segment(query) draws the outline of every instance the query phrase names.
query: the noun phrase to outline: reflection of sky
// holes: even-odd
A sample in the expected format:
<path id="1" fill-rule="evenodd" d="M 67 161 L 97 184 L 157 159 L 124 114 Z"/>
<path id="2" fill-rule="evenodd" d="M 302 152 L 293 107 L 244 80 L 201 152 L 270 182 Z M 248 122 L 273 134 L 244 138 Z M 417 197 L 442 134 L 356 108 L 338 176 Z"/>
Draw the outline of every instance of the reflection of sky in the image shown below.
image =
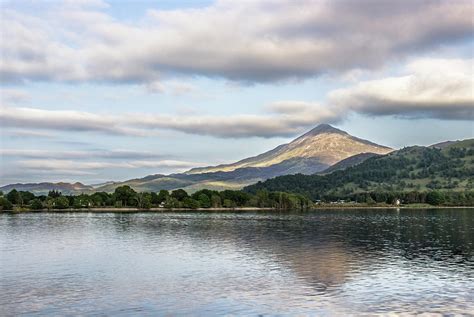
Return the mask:
<path id="1" fill-rule="evenodd" d="M 346 314 L 353 312 L 381 313 L 394 312 L 465 312 L 472 308 L 473 290 L 472 249 L 473 217 L 459 209 L 452 212 L 437 211 L 433 214 L 420 214 L 384 212 L 352 212 L 300 214 L 172 214 L 41 214 L 1 215 L 0 220 L 1 259 L 0 274 L 0 307 L 6 314 L 36 311 L 43 314 L 90 313 L 121 314 L 142 312 L 150 314 L 167 313 L 219 315 L 223 314 L 296 313 Z M 366 228 L 358 224 L 366 220 Z"/>

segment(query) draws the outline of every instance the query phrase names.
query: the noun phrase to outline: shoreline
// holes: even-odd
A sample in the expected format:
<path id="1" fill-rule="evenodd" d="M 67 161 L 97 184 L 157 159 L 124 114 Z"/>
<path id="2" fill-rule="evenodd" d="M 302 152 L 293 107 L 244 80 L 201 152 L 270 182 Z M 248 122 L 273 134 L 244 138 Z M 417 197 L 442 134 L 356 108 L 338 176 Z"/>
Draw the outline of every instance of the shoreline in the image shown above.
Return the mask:
<path id="1" fill-rule="evenodd" d="M 231 212 L 260 211 L 309 211 L 324 210 L 371 209 L 379 210 L 384 209 L 394 209 L 392 210 L 409 209 L 474 209 L 474 206 L 392 206 L 332 206 L 321 206 L 309 208 L 304 210 L 296 209 L 281 209 L 270 207 L 246 207 L 224 208 L 225 207 L 217 208 L 197 208 L 193 209 L 189 208 L 160 208 L 160 207 L 145 209 L 141 209 L 133 207 L 128 208 L 115 208 L 111 207 L 97 208 L 84 208 L 76 209 L 72 208 L 62 209 L 51 209 L 33 210 L 29 209 L 17 210 L 1 210 L 0 213 L 46 212 L 63 213 L 120 213 L 130 212 L 131 213 L 154 212 L 177 212 L 181 211 L 192 212 L 201 212 L 206 211 L 211 212 L 220 211 Z"/>

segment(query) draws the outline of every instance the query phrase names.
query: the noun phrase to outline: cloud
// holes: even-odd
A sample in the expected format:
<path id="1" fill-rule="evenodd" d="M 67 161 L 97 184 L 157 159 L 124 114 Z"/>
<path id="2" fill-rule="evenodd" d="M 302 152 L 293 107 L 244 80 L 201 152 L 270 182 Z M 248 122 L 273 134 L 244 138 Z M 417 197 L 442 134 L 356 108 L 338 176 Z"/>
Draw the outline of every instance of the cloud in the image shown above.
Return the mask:
<path id="1" fill-rule="evenodd" d="M 43 4 L 49 8 L 34 16 L 6 7 L 2 12 L 0 78 L 5 82 L 46 81 L 101 81 L 127 83 L 153 83 L 176 74 L 184 74 L 217 77 L 246 82 L 264 82 L 305 78 L 333 72 L 337 73 L 358 69 L 374 69 L 386 63 L 444 45 L 449 45 L 465 39 L 472 39 L 472 1 L 414 1 L 408 0 L 375 2 L 371 0 L 353 1 L 330 1 L 300 0 L 297 4 L 291 0 L 233 1 L 221 0 L 207 7 L 161 11 L 151 10 L 139 20 L 122 22 L 107 14 L 107 5 L 101 2 L 78 5 L 71 1 L 59 5 L 55 3 Z"/>
<path id="2" fill-rule="evenodd" d="M 405 75 L 361 82 L 351 87 L 333 91 L 329 94 L 328 103 L 337 108 L 376 116 L 383 115 L 394 115 L 411 118 L 428 117 L 442 119 L 465 120 L 474 120 L 474 81 L 472 74 L 474 63 L 472 59 L 465 60 L 453 59 L 419 59 L 405 66 Z"/>
<path id="3" fill-rule="evenodd" d="M 155 81 L 145 85 L 146 91 L 150 93 L 158 93 L 162 94 L 165 93 L 170 94 L 174 96 L 179 96 L 187 94 L 196 93 L 197 89 L 195 86 L 185 82 L 173 81 L 169 81 L 163 82 L 159 81 Z"/>
<path id="4" fill-rule="evenodd" d="M 394 115 L 412 118 L 421 117 L 429 117 L 449 120 L 473 120 L 474 99 L 473 94 L 474 84 L 471 72 L 473 68 L 473 60 L 445 59 L 417 59 L 405 66 L 400 75 L 368 81 L 362 81 L 355 85 L 330 92 L 326 100 L 321 103 L 293 100 L 275 102 L 264 107 L 265 114 L 243 114 L 223 116 L 215 115 L 183 114 L 129 113 L 101 114 L 64 110 L 48 110 L 28 108 L 0 107 L 0 125 L 7 127 L 27 126 L 31 129 L 63 131 L 96 132 L 118 135 L 143 136 L 152 136 L 157 134 L 159 130 L 168 130 L 197 135 L 207 135 L 221 138 L 272 137 L 286 137 L 293 136 L 320 123 L 336 123 L 344 119 L 352 112 L 377 116 Z"/>
<path id="5" fill-rule="evenodd" d="M 17 138 L 21 139 L 26 138 L 40 138 L 53 139 L 56 137 L 53 133 L 42 131 L 23 129 L 13 129 L 10 131 L 2 131 L 2 135 L 8 136 L 12 138 Z M 0 152 L 1 154 L 1 149 Z"/>
<path id="6" fill-rule="evenodd" d="M 21 160 L 17 162 L 20 167 L 33 170 L 48 170 L 65 171 L 74 170 L 78 171 L 85 170 L 98 170 L 114 168 L 127 169 L 150 168 L 166 168 L 164 169 L 189 168 L 202 166 L 202 163 L 172 160 L 150 161 L 111 162 L 81 161 L 80 162 L 71 160 L 51 159 L 36 159 L 32 160 Z"/>
<path id="7" fill-rule="evenodd" d="M 0 123 L 5 127 L 14 127 L 26 126 L 30 128 L 56 130 L 65 131 L 100 132 L 112 134 L 123 135 L 144 136 L 145 132 L 141 130 L 121 126 L 119 119 L 112 115 L 103 115 L 77 111 L 65 110 L 50 110 L 31 108 L 0 106 Z"/>
<path id="8" fill-rule="evenodd" d="M 175 115 L 136 113 L 116 114 L 112 115 L 64 110 L 49 110 L 29 108 L 0 107 L 0 124 L 7 127 L 27 126 L 31 129 L 85 132 L 97 132 L 115 135 L 146 136 L 152 136 L 156 134 L 156 130 L 171 130 L 190 134 L 207 135 L 224 138 L 266 137 L 285 136 L 291 136 L 319 122 L 333 122 L 338 120 L 338 114 L 325 107 L 315 103 L 306 103 L 306 111 L 282 114 L 277 112 L 269 115 L 241 115 L 227 116 Z"/>
<path id="9" fill-rule="evenodd" d="M 41 150 L 31 149 L 0 149 L 0 156 L 8 157 L 27 158 L 33 158 L 78 159 L 133 159 L 161 159 L 165 157 L 170 157 L 167 155 L 143 151 L 121 150 L 108 150 L 68 151 Z"/>

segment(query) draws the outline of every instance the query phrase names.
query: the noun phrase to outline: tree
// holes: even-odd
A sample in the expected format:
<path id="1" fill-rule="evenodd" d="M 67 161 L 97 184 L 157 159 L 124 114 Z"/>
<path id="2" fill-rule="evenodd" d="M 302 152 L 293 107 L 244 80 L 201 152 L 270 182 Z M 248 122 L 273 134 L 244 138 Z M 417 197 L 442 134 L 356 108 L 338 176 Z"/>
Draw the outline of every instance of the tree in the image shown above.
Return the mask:
<path id="1" fill-rule="evenodd" d="M 170 197 L 167 198 L 164 205 L 165 208 L 180 208 L 182 203 L 175 198 L 170 196 Z"/>
<path id="2" fill-rule="evenodd" d="M 69 199 L 68 201 L 67 197 L 61 196 L 59 197 L 53 198 L 53 204 L 54 208 L 59 209 L 65 209 L 69 207 Z"/>
<path id="3" fill-rule="evenodd" d="M 229 199 L 224 199 L 223 203 L 223 207 L 228 208 L 232 208 L 236 207 L 236 206 L 235 202 Z"/>
<path id="4" fill-rule="evenodd" d="M 16 189 L 12 189 L 7 195 L 6 197 L 11 204 L 16 205 L 20 205 L 23 203 L 21 195 Z"/>
<path id="5" fill-rule="evenodd" d="M 208 195 L 207 195 L 203 193 L 199 195 L 197 200 L 199 203 L 200 207 L 205 208 L 210 208 L 211 206 L 211 201 Z"/>
<path id="6" fill-rule="evenodd" d="M 445 198 L 443 194 L 441 192 L 435 191 L 431 191 L 427 194 L 426 198 L 426 202 L 432 205 L 440 205 L 444 203 L 445 202 Z"/>
<path id="7" fill-rule="evenodd" d="M 43 205 L 41 201 L 38 199 L 36 198 L 30 201 L 30 208 L 33 210 L 39 210 L 43 209 Z"/>
<path id="8" fill-rule="evenodd" d="M 137 203 L 137 207 L 141 209 L 150 209 L 151 207 L 151 195 L 147 193 L 138 193 L 136 196 Z"/>
<path id="9" fill-rule="evenodd" d="M 199 208 L 199 202 L 197 200 L 193 199 L 190 197 L 185 197 L 183 201 L 183 207 L 188 208 L 195 209 Z"/>
<path id="10" fill-rule="evenodd" d="M 126 185 L 122 186 L 120 186 L 115 189 L 114 193 L 116 200 L 116 201 L 120 201 L 121 206 L 126 206 L 135 205 L 136 201 L 136 193 L 130 186 Z"/>
<path id="11" fill-rule="evenodd" d="M 180 201 L 184 201 L 185 198 L 189 197 L 189 196 L 185 190 L 181 189 L 177 189 L 177 190 L 172 191 L 171 196 L 172 197 Z"/>
<path id="12" fill-rule="evenodd" d="M 11 202 L 7 199 L 4 197 L 0 197 L 0 210 L 12 210 L 13 206 Z"/>
<path id="13" fill-rule="evenodd" d="M 31 200 L 35 199 L 35 195 L 32 193 L 28 191 L 22 191 L 18 192 L 20 193 L 23 205 L 24 204 L 29 204 Z"/>
<path id="14" fill-rule="evenodd" d="M 169 192 L 166 190 L 160 190 L 157 196 L 157 200 L 156 202 L 157 204 L 161 204 L 161 203 L 166 201 L 170 196 Z"/>
<path id="15" fill-rule="evenodd" d="M 221 200 L 220 196 L 217 194 L 213 194 L 211 197 L 211 204 L 213 208 L 218 208 L 222 207 Z"/>
<path id="16" fill-rule="evenodd" d="M 59 191 L 53 190 L 48 192 L 48 197 L 55 198 L 59 197 L 63 194 Z"/>

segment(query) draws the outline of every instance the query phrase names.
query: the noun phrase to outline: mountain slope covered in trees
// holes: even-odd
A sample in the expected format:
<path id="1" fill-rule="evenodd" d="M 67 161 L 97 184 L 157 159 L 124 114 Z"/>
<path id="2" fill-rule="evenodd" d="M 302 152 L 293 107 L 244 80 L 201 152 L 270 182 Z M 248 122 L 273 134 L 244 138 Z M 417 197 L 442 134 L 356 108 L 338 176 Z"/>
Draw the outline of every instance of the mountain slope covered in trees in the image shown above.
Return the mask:
<path id="1" fill-rule="evenodd" d="M 288 175 L 275 178 L 246 187 L 245 190 L 249 192 L 256 192 L 260 190 L 280 191 L 303 194 L 314 200 L 323 199 L 327 197 L 350 197 L 354 194 L 368 192 L 400 192 L 417 191 L 421 192 L 434 190 L 443 191 L 472 191 L 474 187 L 474 139 L 469 139 L 452 143 L 442 148 L 414 146 L 405 148 L 386 155 L 371 157 L 359 164 L 342 170 L 337 170 L 327 175 Z"/>

